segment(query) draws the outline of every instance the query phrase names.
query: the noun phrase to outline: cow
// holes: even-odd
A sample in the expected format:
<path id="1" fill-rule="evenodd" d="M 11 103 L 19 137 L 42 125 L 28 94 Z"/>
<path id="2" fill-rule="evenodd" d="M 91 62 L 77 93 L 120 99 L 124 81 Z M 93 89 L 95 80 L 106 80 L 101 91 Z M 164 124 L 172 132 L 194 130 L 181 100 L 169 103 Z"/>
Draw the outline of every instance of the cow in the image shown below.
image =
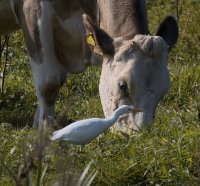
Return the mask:
<path id="1" fill-rule="evenodd" d="M 114 129 L 128 132 L 134 130 L 138 130 L 145 126 L 149 126 L 153 121 L 158 103 L 167 92 L 170 86 L 170 80 L 167 65 L 169 53 L 177 41 L 178 37 L 178 25 L 176 19 L 171 16 L 167 16 L 160 25 L 155 36 L 151 36 L 148 29 L 148 20 L 145 0 L 75 0 L 71 1 L 61 0 L 2 0 L 0 3 L 0 34 L 14 31 L 18 29 L 22 29 L 24 35 L 34 81 L 37 96 L 39 103 L 34 120 L 34 127 L 39 128 L 47 124 L 51 124 L 54 116 L 54 106 L 60 89 L 64 83 L 68 73 L 78 73 L 84 71 L 87 67 L 100 60 L 102 70 L 100 80 L 99 88 L 100 96 L 105 116 L 109 116 L 115 109 L 124 104 L 132 105 L 143 110 L 143 113 L 132 113 L 122 116 L 115 125 Z M 92 42 L 88 42 L 89 37 Z"/>

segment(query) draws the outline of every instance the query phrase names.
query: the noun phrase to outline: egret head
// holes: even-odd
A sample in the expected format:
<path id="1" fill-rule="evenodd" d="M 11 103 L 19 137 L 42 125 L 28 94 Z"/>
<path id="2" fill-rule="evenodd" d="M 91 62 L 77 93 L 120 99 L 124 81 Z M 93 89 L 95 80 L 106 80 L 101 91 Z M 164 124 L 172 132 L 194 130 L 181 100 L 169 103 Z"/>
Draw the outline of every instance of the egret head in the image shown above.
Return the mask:
<path id="1" fill-rule="evenodd" d="M 94 45 L 92 48 L 94 52 L 102 56 L 103 60 L 102 66 L 101 77 L 99 87 L 101 101 L 104 113 L 106 117 L 110 116 L 114 111 L 122 105 L 132 105 L 136 108 L 142 109 L 142 112 L 131 112 L 120 117 L 114 127 L 115 129 L 127 132 L 134 130 L 138 130 L 145 126 L 150 126 L 153 122 L 157 106 L 159 102 L 167 92 L 170 86 L 170 82 L 169 73 L 167 67 L 169 53 L 175 44 L 178 38 L 178 28 L 177 21 L 171 16 L 167 17 L 160 26 L 157 32 L 156 36 L 138 34 L 133 36 L 125 36 L 116 38 L 112 38 L 103 30 L 96 25 L 86 16 L 85 16 L 83 21 L 86 29 L 86 34 L 91 34 L 94 39 Z M 127 108 L 127 112 L 129 108 L 125 106 L 124 109 Z"/>
<path id="2" fill-rule="evenodd" d="M 135 107 L 127 105 L 123 105 L 121 106 L 114 111 L 111 117 L 112 119 L 116 120 L 115 122 L 125 115 L 129 113 L 130 113 L 134 114 L 132 113 L 142 112 L 142 110 L 134 108 Z"/>
<path id="3" fill-rule="evenodd" d="M 124 114 L 132 112 L 134 113 L 138 112 L 142 112 L 142 110 L 138 109 L 133 106 L 127 105 L 123 105 L 121 106 L 114 111 L 115 112 L 117 112 L 121 114 L 119 115 Z"/>

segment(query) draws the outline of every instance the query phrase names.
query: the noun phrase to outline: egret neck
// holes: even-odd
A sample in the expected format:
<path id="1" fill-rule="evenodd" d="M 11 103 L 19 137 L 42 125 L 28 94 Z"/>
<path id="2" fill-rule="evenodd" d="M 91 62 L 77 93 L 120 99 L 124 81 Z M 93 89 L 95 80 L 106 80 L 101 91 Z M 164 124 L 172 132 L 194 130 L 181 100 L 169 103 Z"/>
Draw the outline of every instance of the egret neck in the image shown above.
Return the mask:
<path id="1" fill-rule="evenodd" d="M 105 119 L 107 122 L 104 124 L 110 127 L 111 126 L 118 120 L 119 116 L 123 115 L 121 114 L 125 114 L 128 113 L 123 110 L 125 109 L 117 108 L 119 109 L 115 110 L 111 116 L 111 117 Z"/>

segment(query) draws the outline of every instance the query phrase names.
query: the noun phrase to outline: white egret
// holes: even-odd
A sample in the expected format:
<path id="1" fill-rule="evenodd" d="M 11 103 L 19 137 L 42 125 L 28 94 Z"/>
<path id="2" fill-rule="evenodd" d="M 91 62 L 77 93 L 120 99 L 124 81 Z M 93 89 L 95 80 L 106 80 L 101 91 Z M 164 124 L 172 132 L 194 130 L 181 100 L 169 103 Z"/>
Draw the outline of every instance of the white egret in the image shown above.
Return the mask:
<path id="1" fill-rule="evenodd" d="M 124 105 L 115 110 L 110 118 L 92 118 L 78 121 L 71 124 L 67 126 L 62 129 L 55 131 L 51 137 L 51 140 L 64 140 L 68 142 L 68 143 L 75 144 L 83 146 L 88 143 L 95 139 L 95 138 L 108 129 L 116 122 L 120 115 L 128 113 L 132 111 L 135 112 L 141 112 L 141 110 L 137 109 L 136 109 L 132 106 Z"/>

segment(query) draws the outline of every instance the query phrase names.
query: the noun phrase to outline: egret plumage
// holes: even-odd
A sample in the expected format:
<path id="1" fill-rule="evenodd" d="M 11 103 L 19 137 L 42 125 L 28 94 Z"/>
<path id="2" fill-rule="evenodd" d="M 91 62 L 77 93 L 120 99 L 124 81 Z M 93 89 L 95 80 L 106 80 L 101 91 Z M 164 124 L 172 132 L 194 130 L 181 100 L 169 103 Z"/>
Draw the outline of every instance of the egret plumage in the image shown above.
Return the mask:
<path id="1" fill-rule="evenodd" d="M 133 106 L 123 105 L 117 109 L 113 112 L 112 116 L 108 118 L 92 118 L 78 121 L 71 124 L 67 126 L 62 129 L 55 131 L 51 137 L 51 140 L 64 140 L 68 142 L 68 143 L 75 144 L 83 146 L 93 140 L 102 133 L 104 132 L 112 126 L 122 114 L 125 114 L 131 112 L 141 112 L 141 110 L 137 109 L 136 110 Z"/>

